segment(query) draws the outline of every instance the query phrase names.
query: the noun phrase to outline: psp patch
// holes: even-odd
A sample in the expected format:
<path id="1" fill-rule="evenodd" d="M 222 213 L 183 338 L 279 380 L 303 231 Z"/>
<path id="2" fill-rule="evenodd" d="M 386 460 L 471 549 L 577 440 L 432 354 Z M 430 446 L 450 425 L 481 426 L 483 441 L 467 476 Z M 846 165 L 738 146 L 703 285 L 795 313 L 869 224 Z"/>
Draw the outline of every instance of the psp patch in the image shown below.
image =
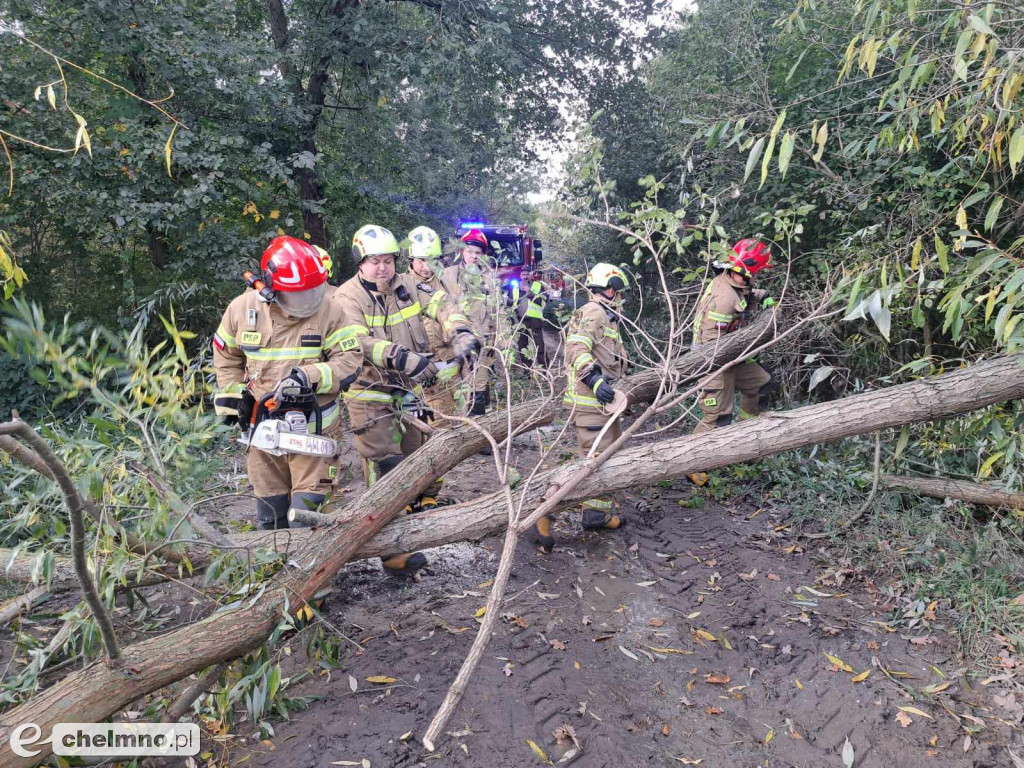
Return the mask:
<path id="1" fill-rule="evenodd" d="M 359 342 L 357 338 L 350 337 L 342 340 L 340 344 L 342 351 L 349 351 L 354 350 L 359 348 Z"/>
<path id="2" fill-rule="evenodd" d="M 328 469 L 328 477 L 332 480 L 336 479 L 337 475 L 337 467 L 331 465 Z"/>
<path id="3" fill-rule="evenodd" d="M 703 401 L 703 405 L 706 407 L 716 407 L 718 403 L 717 398 L 705 398 Z"/>
<path id="4" fill-rule="evenodd" d="M 259 346 L 262 341 L 262 332 L 244 331 L 239 335 L 239 344 L 245 346 Z"/>

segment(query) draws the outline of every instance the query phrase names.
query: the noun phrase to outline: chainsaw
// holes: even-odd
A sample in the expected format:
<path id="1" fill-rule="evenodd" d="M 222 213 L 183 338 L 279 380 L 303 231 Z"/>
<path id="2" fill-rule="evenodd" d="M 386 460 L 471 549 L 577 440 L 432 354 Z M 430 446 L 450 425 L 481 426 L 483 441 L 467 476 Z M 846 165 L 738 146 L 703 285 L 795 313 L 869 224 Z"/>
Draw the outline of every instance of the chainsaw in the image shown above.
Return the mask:
<path id="1" fill-rule="evenodd" d="M 248 433 L 238 439 L 244 444 L 275 456 L 295 454 L 326 458 L 334 457 L 338 450 L 337 441 L 322 436 L 323 412 L 311 389 L 297 387 L 295 391 L 277 391 L 268 393 L 259 400 L 253 411 Z M 313 417 L 313 431 L 310 433 L 310 417 Z"/>

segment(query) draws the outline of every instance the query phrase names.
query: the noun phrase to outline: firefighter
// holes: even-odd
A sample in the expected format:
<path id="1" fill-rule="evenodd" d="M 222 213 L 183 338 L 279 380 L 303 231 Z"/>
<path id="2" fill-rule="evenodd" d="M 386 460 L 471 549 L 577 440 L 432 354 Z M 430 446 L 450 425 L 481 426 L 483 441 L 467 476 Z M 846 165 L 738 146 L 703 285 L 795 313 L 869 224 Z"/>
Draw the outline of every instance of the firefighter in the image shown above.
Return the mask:
<path id="1" fill-rule="evenodd" d="M 349 323 L 346 329 L 360 344 L 364 362 L 353 387 L 344 394 L 357 449 L 363 460 L 364 478 L 370 487 L 422 444 L 422 433 L 401 423 L 402 410 L 423 414 L 421 400 L 423 387 L 432 385 L 438 374 L 438 367 L 430 358 L 430 344 L 423 318 L 437 320 L 444 344 L 449 345 L 456 360 L 471 360 L 481 347 L 468 319 L 443 290 L 430 294 L 419 289 L 416 280 L 408 274 L 395 274 L 399 245 L 391 231 L 373 224 L 360 228 L 353 237 L 352 256 L 357 266 L 357 274 L 338 288 L 332 299 L 342 307 Z M 386 570 L 413 575 L 427 563 L 422 553 L 392 555 L 381 559 Z M 414 503 L 409 511 L 419 511 L 435 507 L 438 483 Z"/>
<path id="2" fill-rule="evenodd" d="M 586 457 L 611 417 L 603 408 L 615 402 L 616 392 L 613 385 L 625 376 L 628 363 L 627 353 L 620 335 L 619 327 L 622 292 L 628 288 L 628 279 L 621 269 L 606 263 L 597 263 L 587 275 L 585 282 L 592 298 L 573 314 L 566 343 L 567 385 L 563 403 L 571 409 L 580 457 Z M 625 517 L 614 513 L 615 503 L 610 496 L 587 499 L 582 504 L 582 527 L 589 530 L 622 528 L 626 522 Z M 532 532 L 542 551 L 550 552 L 554 544 L 549 518 L 540 518 Z M 600 438 L 597 451 L 604 450 L 622 434 L 620 421 L 616 418 Z"/>
<path id="3" fill-rule="evenodd" d="M 516 296 L 519 292 L 518 286 L 514 286 L 513 293 L 516 320 L 518 325 L 517 343 L 520 359 L 527 368 L 537 364 L 542 368 L 547 366 L 543 331 L 544 327 L 544 308 L 547 300 L 543 284 L 540 280 L 533 280 L 528 291 Z M 531 339 L 534 344 L 534 353 L 530 355 L 529 346 Z"/>
<path id="4" fill-rule="evenodd" d="M 483 343 L 483 349 L 474 368 L 464 370 L 472 395 L 471 415 L 477 416 L 485 414 L 491 400 L 490 381 L 495 361 L 495 345 L 497 333 L 497 317 L 503 312 L 504 300 L 500 286 L 488 256 L 489 245 L 485 233 L 478 229 L 470 229 L 460 239 L 460 250 L 451 266 L 445 269 L 442 279 L 458 293 L 463 310 L 467 312 Z"/>
<path id="5" fill-rule="evenodd" d="M 313 389 L 322 412 L 323 435 L 340 441 L 340 408 L 336 399 L 355 379 L 363 361 L 358 342 L 346 336 L 346 321 L 341 307 L 325 299 L 328 271 L 314 247 L 294 237 L 279 237 L 270 242 L 260 261 L 264 290 L 249 290 L 229 303 L 213 339 L 213 355 L 218 391 L 215 397 L 216 412 L 245 429 L 250 425 L 254 406 L 265 394 L 297 387 Z M 247 472 L 257 498 L 257 519 L 261 529 L 288 528 L 288 509 L 316 509 L 332 491 L 337 477 L 337 457 L 323 458 L 294 454 L 275 456 L 251 447 L 247 454 Z"/>
<path id="6" fill-rule="evenodd" d="M 446 426 L 443 416 L 456 414 L 456 403 L 455 396 L 460 366 L 454 355 L 450 341 L 446 344 L 444 330 L 436 319 L 425 316 L 423 320 L 434 361 L 438 368 L 437 383 L 424 389 L 424 402 L 433 413 L 438 426 Z M 419 292 L 432 296 L 440 291 L 452 297 L 452 293 L 443 276 L 441 239 L 434 230 L 425 226 L 419 226 L 408 233 L 408 252 L 410 259 L 409 276 L 414 279 Z"/>
<path id="7" fill-rule="evenodd" d="M 754 307 L 772 307 L 775 303 L 765 291 L 751 287 L 758 273 L 773 266 L 769 246 L 749 237 L 736 243 L 727 263 L 714 264 L 719 273 L 708 285 L 698 303 L 694 325 L 693 344 L 712 342 L 741 327 Z M 732 424 L 736 388 L 741 392 L 739 420 L 755 418 L 760 412 L 761 400 L 771 396 L 774 385 L 770 375 L 756 362 L 748 360 L 716 376 L 706 384 L 699 396 L 704 416 L 693 432 L 697 433 Z"/>

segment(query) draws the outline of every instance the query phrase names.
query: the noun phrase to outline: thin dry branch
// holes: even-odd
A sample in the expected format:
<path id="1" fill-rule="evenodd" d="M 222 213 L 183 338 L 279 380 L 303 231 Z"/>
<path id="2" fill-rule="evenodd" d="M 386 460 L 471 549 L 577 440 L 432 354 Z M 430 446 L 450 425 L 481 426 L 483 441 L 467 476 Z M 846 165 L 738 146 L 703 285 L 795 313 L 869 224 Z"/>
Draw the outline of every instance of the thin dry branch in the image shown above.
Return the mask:
<path id="1" fill-rule="evenodd" d="M 120 651 L 112 620 L 101 599 L 88 567 L 85 549 L 85 529 L 83 515 L 86 505 L 67 469 L 42 438 L 25 422 L 18 419 L 0 425 L 0 435 L 16 436 L 26 443 L 30 449 L 47 467 L 63 493 L 70 520 L 73 562 L 83 595 L 98 625 L 107 655 L 111 661 L 120 657 Z"/>

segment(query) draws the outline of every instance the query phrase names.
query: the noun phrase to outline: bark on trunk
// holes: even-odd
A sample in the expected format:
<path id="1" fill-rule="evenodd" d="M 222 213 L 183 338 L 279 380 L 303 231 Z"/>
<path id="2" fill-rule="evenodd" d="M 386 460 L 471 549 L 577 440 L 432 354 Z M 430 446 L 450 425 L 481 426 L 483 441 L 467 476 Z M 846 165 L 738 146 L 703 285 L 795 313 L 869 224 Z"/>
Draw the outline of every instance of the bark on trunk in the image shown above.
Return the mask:
<path id="1" fill-rule="evenodd" d="M 979 483 L 952 480 L 934 477 L 920 477 L 883 475 L 881 479 L 883 487 L 894 490 L 915 492 L 922 495 L 940 499 L 951 498 L 957 499 L 973 504 L 1009 509 L 1024 509 L 1024 493 L 1013 493 L 989 487 Z"/>

